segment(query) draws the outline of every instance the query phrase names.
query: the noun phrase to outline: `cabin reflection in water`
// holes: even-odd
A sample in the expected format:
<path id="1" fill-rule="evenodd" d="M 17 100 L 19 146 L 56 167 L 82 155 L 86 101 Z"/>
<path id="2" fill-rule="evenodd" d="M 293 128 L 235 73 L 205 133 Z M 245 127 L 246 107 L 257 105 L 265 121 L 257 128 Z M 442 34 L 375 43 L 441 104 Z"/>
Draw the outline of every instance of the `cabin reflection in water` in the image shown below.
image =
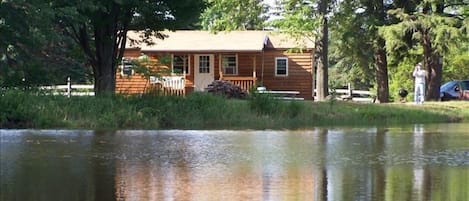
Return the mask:
<path id="1" fill-rule="evenodd" d="M 324 187 L 314 185 L 321 185 L 321 178 L 315 178 L 310 169 L 296 170 L 291 170 L 273 175 L 267 172 L 262 175 L 254 172 L 247 167 L 238 167 L 234 168 L 232 173 L 226 172 L 201 173 L 193 172 L 183 165 L 182 166 L 166 168 L 145 166 L 134 166 L 127 164 L 121 164 L 117 166 L 116 185 L 118 200 L 219 200 L 223 199 L 228 200 L 284 200 L 284 198 L 299 200 L 310 200 L 315 197 L 318 193 L 316 189 L 320 190 Z M 317 176 L 321 176 L 319 171 Z"/>
<path id="2" fill-rule="evenodd" d="M 1 130 L 0 150 L 0 200 L 69 200 L 73 201 L 104 200 L 209 200 L 312 200 L 316 201 L 365 200 L 375 201 L 414 200 L 443 200 L 454 201 L 465 200 L 469 195 L 468 124 L 439 124 L 435 125 L 420 125 L 392 128 L 358 128 L 318 129 L 307 131 L 119 131 L 115 132 L 79 131 L 23 131 Z"/>
<path id="3" fill-rule="evenodd" d="M 407 130 L 398 131 L 391 129 L 369 129 L 331 130 L 321 129 L 310 132 L 275 132 L 260 134 L 262 132 L 249 132 L 249 134 L 221 134 L 224 144 L 215 145 L 220 139 L 211 134 L 199 139 L 204 134 L 184 135 L 184 146 L 171 150 L 178 155 L 158 156 L 157 160 L 141 161 L 124 160 L 118 162 L 116 174 L 116 187 L 118 197 L 124 200 L 208 200 L 316 200 L 320 201 L 331 200 L 433 200 L 438 197 L 447 200 L 458 200 L 467 196 L 468 162 L 464 157 L 463 152 L 451 152 L 465 146 L 453 140 L 445 140 L 451 144 L 435 140 L 443 137 L 438 131 L 426 132 L 421 124 Z M 439 154 L 446 155 L 448 161 L 434 162 L 433 158 L 443 156 Z M 455 158 L 454 165 L 443 165 Z M 460 136 L 457 132 L 453 137 Z"/>

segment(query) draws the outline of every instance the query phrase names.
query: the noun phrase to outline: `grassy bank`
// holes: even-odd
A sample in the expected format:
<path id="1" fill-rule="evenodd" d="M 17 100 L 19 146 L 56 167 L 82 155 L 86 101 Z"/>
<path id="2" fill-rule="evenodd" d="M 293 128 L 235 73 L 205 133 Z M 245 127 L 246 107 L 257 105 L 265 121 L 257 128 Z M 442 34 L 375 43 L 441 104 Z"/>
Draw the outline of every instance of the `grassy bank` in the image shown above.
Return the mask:
<path id="1" fill-rule="evenodd" d="M 0 128 L 63 128 L 104 129 L 287 129 L 310 128 L 315 126 L 346 125 L 364 125 L 403 124 L 445 122 L 465 121 L 469 120 L 469 102 L 427 103 L 423 105 L 403 104 L 363 104 L 337 101 L 327 102 L 294 101 L 292 102 L 275 100 L 269 97 L 256 95 L 246 100 L 229 100 L 211 95 L 194 93 L 186 97 L 165 97 L 159 96 L 127 97 L 120 96 L 108 97 L 70 97 L 41 95 L 18 92 L 6 92 L 0 96 Z"/>

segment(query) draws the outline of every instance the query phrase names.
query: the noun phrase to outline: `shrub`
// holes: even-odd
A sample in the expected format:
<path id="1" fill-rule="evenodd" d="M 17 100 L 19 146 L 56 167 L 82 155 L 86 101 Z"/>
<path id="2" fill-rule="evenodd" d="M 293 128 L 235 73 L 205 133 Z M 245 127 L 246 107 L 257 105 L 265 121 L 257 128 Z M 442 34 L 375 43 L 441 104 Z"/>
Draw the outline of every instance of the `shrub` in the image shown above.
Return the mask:
<path id="1" fill-rule="evenodd" d="M 280 105 L 280 101 L 276 99 L 271 95 L 270 94 L 258 93 L 255 92 L 251 94 L 249 101 L 250 108 L 255 111 L 259 114 L 267 115 L 271 115 L 275 113 L 275 112 L 279 110 L 278 106 Z"/>
<path id="2" fill-rule="evenodd" d="M 11 127 L 22 128 L 33 127 L 34 125 L 33 121 L 37 113 L 28 107 L 33 103 L 29 102 L 31 101 L 30 95 L 24 92 L 20 91 L 10 91 L 5 93 L 1 94 L 0 103 L 0 127 L 3 128 L 13 128 Z"/>
<path id="3" fill-rule="evenodd" d="M 220 80 L 216 80 L 209 84 L 208 86 L 208 90 L 207 88 L 208 93 L 214 94 L 216 95 L 220 95 L 227 98 L 236 98 L 241 99 L 246 97 L 247 96 L 247 92 L 243 90 L 239 86 L 235 85 L 228 81 Z"/>

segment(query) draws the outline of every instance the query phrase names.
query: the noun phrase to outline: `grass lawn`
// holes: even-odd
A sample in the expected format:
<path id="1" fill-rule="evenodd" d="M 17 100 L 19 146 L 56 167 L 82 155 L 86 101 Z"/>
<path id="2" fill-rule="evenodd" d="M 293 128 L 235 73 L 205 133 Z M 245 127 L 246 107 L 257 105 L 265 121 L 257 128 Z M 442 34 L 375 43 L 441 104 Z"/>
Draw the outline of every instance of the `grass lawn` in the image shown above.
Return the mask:
<path id="1" fill-rule="evenodd" d="M 130 97 L 119 96 L 101 97 L 68 97 L 31 94 L 19 92 L 1 93 L 0 104 L 0 128 L 102 129 L 306 129 L 318 126 L 351 125 L 369 126 L 380 125 L 427 123 L 450 122 L 469 122 L 469 102 L 458 101 L 444 102 L 427 102 L 422 105 L 407 103 L 370 104 L 338 101 L 321 102 L 301 101 L 280 101 L 264 95 L 253 96 L 245 100 L 234 100 L 201 93 L 194 93 L 185 97 L 165 96 L 154 96 Z"/>

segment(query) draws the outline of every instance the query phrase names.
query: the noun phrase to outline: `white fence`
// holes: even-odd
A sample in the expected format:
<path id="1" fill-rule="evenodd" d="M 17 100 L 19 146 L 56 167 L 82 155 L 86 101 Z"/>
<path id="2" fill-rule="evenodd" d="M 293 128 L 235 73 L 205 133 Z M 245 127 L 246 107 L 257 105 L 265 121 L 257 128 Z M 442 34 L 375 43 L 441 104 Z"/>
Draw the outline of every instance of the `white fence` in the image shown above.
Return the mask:
<path id="1" fill-rule="evenodd" d="M 350 84 L 348 84 L 348 88 L 346 89 L 330 89 L 329 92 L 330 94 L 335 93 L 335 98 L 339 100 L 350 100 L 358 102 L 368 102 L 373 103 L 375 100 L 370 91 L 362 90 L 356 90 L 352 89 Z M 315 100 L 317 100 L 316 96 L 315 98 L 314 96 Z M 316 92 L 316 90 L 313 91 Z"/>
<path id="2" fill-rule="evenodd" d="M 80 84 L 76 85 L 72 85 L 71 82 L 70 78 L 71 77 L 67 78 L 67 84 L 65 85 L 44 86 L 39 87 L 39 89 L 43 90 L 47 90 L 51 91 L 51 94 L 56 95 L 65 95 L 69 97 L 72 96 L 94 96 L 94 85 L 84 85 Z"/>
<path id="3" fill-rule="evenodd" d="M 372 102 L 375 100 L 374 99 L 371 95 L 370 91 L 360 90 L 339 89 L 338 89 L 335 89 L 336 97 L 337 99 L 344 100 L 350 100 L 360 102 Z M 334 91 L 333 89 L 332 92 Z"/>

